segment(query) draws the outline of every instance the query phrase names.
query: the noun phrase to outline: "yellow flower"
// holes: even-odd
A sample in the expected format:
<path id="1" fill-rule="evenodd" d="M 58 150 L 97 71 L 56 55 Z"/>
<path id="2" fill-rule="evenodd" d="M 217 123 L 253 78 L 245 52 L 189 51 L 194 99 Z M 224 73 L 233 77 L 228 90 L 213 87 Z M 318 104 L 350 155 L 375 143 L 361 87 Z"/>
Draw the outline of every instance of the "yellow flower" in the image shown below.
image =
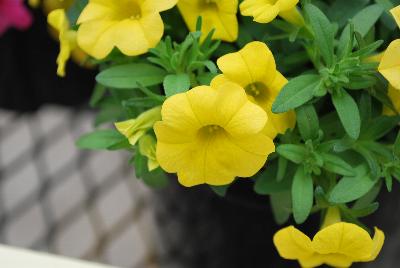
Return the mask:
<path id="1" fill-rule="evenodd" d="M 400 90 L 400 38 L 392 42 L 387 49 L 384 54 L 378 68 L 379 72 L 384 76 L 395 89 Z M 400 28 L 400 5 L 391 10 L 391 12 Z"/>
<path id="2" fill-rule="evenodd" d="M 126 121 L 115 123 L 115 126 L 120 133 L 127 137 L 131 145 L 135 145 L 140 138 L 148 131 L 153 128 L 154 123 L 161 120 L 161 107 L 159 106 L 145 112 L 141 114 L 135 119 L 131 119 Z"/>
<path id="3" fill-rule="evenodd" d="M 36 8 L 40 5 L 40 0 L 28 0 L 28 3 L 31 7 Z"/>
<path id="4" fill-rule="evenodd" d="M 287 227 L 277 232 L 273 239 L 279 253 L 281 257 L 291 260 L 298 260 L 301 266 L 309 268 L 319 266 L 325 264 L 335 267 L 350 267 L 353 262 L 369 262 L 376 259 L 383 245 L 385 237 L 383 232 L 375 227 L 375 235 L 372 240 L 370 236 L 365 230 L 355 224 L 340 222 L 328 226 L 317 233 L 311 242 L 310 238 L 293 226 Z"/>
<path id="5" fill-rule="evenodd" d="M 384 76 L 395 89 L 400 90 L 400 39 L 397 39 L 391 43 L 385 52 L 378 68 L 379 72 Z"/>
<path id="6" fill-rule="evenodd" d="M 178 3 L 178 7 L 190 31 L 196 31 L 196 24 L 198 17 L 202 16 L 202 24 L 203 38 L 213 29 L 216 29 L 212 39 L 220 39 L 229 42 L 235 42 L 238 36 L 238 21 L 236 15 L 238 7 L 238 0 L 180 0 Z"/>
<path id="7" fill-rule="evenodd" d="M 148 158 L 148 171 L 152 171 L 158 168 L 159 164 L 156 158 L 156 141 L 153 136 L 149 135 L 143 135 L 139 140 L 139 149 L 140 153 Z"/>
<path id="8" fill-rule="evenodd" d="M 39 7 L 40 4 L 42 4 L 44 12 L 47 14 L 54 10 L 59 9 L 68 9 L 72 4 L 74 0 L 42 0 L 44 1 L 38 0 L 29 0 L 28 2 L 31 7 L 35 8 Z"/>
<path id="9" fill-rule="evenodd" d="M 110 0 L 90 0 L 88 4 L 82 12 L 78 20 L 79 27 L 78 34 L 78 44 L 85 52 L 97 59 L 104 59 L 114 48 L 118 48 L 124 54 L 130 56 L 134 56 L 146 53 L 151 48 L 155 47 L 161 39 L 164 31 L 164 25 L 161 17 L 159 13 L 169 9 L 176 5 L 177 0 Z"/>
<path id="10" fill-rule="evenodd" d="M 287 82 L 286 78 L 277 70 L 274 58 L 266 44 L 256 41 L 248 44 L 239 52 L 228 54 L 218 59 L 217 63 L 219 68 L 223 74 L 218 76 L 212 81 L 212 85 L 217 86 L 228 81 L 235 82 L 245 89 L 249 100 L 261 106 L 267 113 L 269 119 L 265 129 L 266 133 L 273 139 L 279 133 L 283 134 L 289 128 L 294 128 L 295 122 L 295 112 L 290 112 L 282 114 L 275 114 L 271 111 L 273 102 Z"/>
<path id="11" fill-rule="evenodd" d="M 162 121 L 155 124 L 154 128 L 157 138 L 157 159 L 163 169 L 170 173 L 178 173 L 178 179 L 181 184 L 188 187 L 200 184 L 225 185 L 232 183 L 235 177 L 251 177 L 264 166 L 269 154 L 276 150 L 273 141 L 261 132 L 267 121 L 267 115 L 263 109 L 247 100 L 244 89 L 234 83 L 228 82 L 215 88 L 208 86 L 199 86 L 185 93 L 175 95 L 167 99 L 163 105 L 162 112 Z"/>
<path id="12" fill-rule="evenodd" d="M 65 77 L 65 70 L 66 64 L 70 57 L 73 50 L 77 47 L 76 42 L 76 32 L 70 29 L 70 25 L 64 9 L 58 9 L 49 13 L 48 18 L 48 22 L 52 27 L 58 31 L 59 40 L 60 44 L 60 52 L 58 56 L 57 61 L 58 66 L 57 73 L 60 76 Z"/>
<path id="13" fill-rule="evenodd" d="M 278 15 L 287 21 L 295 25 L 302 26 L 304 25 L 304 20 L 302 16 L 297 9 L 296 6 L 299 0 L 244 0 L 240 5 L 241 14 L 244 16 L 250 16 L 254 17 L 254 21 L 261 23 L 268 23 L 274 20 Z"/>
<path id="14" fill-rule="evenodd" d="M 393 104 L 396 111 L 400 113 L 400 91 L 395 89 L 395 88 L 390 85 L 389 84 L 388 92 L 388 96 L 391 100 Z M 383 108 L 383 114 L 386 115 L 390 116 L 397 115 L 391 109 L 385 106 Z"/>

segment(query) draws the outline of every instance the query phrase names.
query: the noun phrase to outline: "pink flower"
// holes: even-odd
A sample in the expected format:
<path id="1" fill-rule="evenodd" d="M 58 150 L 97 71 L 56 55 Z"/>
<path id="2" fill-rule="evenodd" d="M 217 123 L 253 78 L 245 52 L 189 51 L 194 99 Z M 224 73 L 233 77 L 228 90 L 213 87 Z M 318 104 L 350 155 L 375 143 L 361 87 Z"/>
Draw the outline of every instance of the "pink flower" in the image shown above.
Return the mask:
<path id="1" fill-rule="evenodd" d="M 22 30 L 26 29 L 32 24 L 32 19 L 31 15 L 28 10 L 24 5 L 23 0 L 0 0 L 0 35 L 4 33 L 7 29 L 13 27 L 17 29 Z"/>

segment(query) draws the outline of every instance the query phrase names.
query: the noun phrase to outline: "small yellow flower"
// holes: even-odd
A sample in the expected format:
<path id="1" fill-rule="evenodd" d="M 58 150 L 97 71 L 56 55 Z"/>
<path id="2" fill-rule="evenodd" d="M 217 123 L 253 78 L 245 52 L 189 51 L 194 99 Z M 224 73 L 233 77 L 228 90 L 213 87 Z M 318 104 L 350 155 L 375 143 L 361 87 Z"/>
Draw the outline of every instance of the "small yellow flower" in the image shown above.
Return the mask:
<path id="1" fill-rule="evenodd" d="M 154 128 L 157 138 L 157 159 L 161 167 L 169 173 L 178 173 L 178 179 L 181 184 L 188 187 L 201 184 L 220 185 L 226 185 L 232 183 L 235 177 L 251 177 L 263 167 L 269 154 L 276 150 L 273 141 L 261 132 L 267 121 L 267 115 L 265 111 L 248 100 L 244 90 L 235 83 L 228 82 L 215 88 L 208 86 L 197 87 L 185 93 L 175 95 L 167 99 L 163 105 L 162 112 L 162 121 L 155 124 Z"/>
<path id="2" fill-rule="evenodd" d="M 384 76 L 395 89 L 400 90 L 400 38 L 392 42 L 387 49 L 384 54 L 381 60 L 380 64 L 378 68 L 379 72 Z M 391 12 L 400 28 L 400 5 L 391 10 Z"/>
<path id="3" fill-rule="evenodd" d="M 400 91 L 395 89 L 395 88 L 390 85 L 389 84 L 388 92 L 388 96 L 391 100 L 393 104 L 396 111 L 400 113 Z M 385 106 L 384 106 L 383 110 L 383 114 L 389 116 L 391 116 L 396 115 L 394 111 L 391 109 Z"/>
<path id="4" fill-rule="evenodd" d="M 47 14 L 54 10 L 59 9 L 68 9 L 72 4 L 74 0 L 29 0 L 28 2 L 31 7 L 36 8 L 40 6 L 40 4 L 42 4 L 45 14 Z"/>
<path id="5" fill-rule="evenodd" d="M 115 126 L 120 133 L 127 137 L 131 145 L 135 145 L 141 137 L 145 135 L 149 130 L 153 128 L 154 123 L 161 120 L 161 107 L 159 106 L 145 112 L 141 114 L 136 118 L 121 122 L 115 123 Z"/>
<path id="6" fill-rule="evenodd" d="M 295 122 L 295 113 L 291 112 L 280 114 L 276 114 L 272 113 L 272 104 L 282 88 L 286 85 L 287 79 L 277 70 L 274 58 L 271 52 L 265 43 L 256 41 L 248 44 L 242 49 L 239 52 L 228 54 L 218 59 L 217 63 L 219 68 L 223 74 L 218 76 L 212 81 L 212 85 L 218 86 L 228 81 L 235 82 L 245 89 L 249 100 L 261 106 L 267 113 L 269 119 L 265 129 L 269 137 L 275 138 L 278 133 L 283 134 L 289 128 L 294 128 Z"/>
<path id="7" fill-rule="evenodd" d="M 64 77 L 65 75 L 65 70 L 66 64 L 70 57 L 73 50 L 77 47 L 76 42 L 76 32 L 70 29 L 70 25 L 64 9 L 58 9 L 49 13 L 48 18 L 48 22 L 52 27 L 58 31 L 59 40 L 60 44 L 60 52 L 58 56 L 57 61 L 58 66 L 57 73 L 59 76 Z"/>
<path id="8" fill-rule="evenodd" d="M 302 16 L 297 9 L 296 6 L 299 0 L 246 0 L 241 3 L 240 8 L 242 16 L 250 16 L 254 17 L 254 21 L 260 23 L 268 23 L 274 20 L 278 15 L 287 21 L 295 25 L 302 26 L 304 25 L 304 20 Z"/>
<path id="9" fill-rule="evenodd" d="M 158 168 L 159 164 L 156 158 L 156 141 L 153 136 L 149 135 L 143 135 L 139 140 L 139 150 L 142 155 L 148 158 L 148 171 L 152 171 Z"/>
<path id="10" fill-rule="evenodd" d="M 216 29 L 212 39 L 220 39 L 229 42 L 235 42 L 238 36 L 238 21 L 236 15 L 238 7 L 238 0 L 180 0 L 178 3 L 178 7 L 190 31 L 196 31 L 196 24 L 198 17 L 202 16 L 202 23 L 203 39 L 212 29 Z"/>
<path id="11" fill-rule="evenodd" d="M 350 267 L 353 262 L 369 262 L 376 259 L 383 245 L 385 237 L 383 232 L 375 227 L 375 235 L 372 240 L 370 236 L 365 230 L 355 224 L 340 222 L 328 226 L 317 233 L 311 242 L 310 238 L 293 226 L 287 227 L 277 232 L 273 239 L 276 247 L 281 257 L 291 260 L 298 260 L 301 266 L 306 268 L 316 267 L 325 264 L 335 267 Z"/>
<path id="12" fill-rule="evenodd" d="M 124 54 L 130 56 L 134 56 L 146 53 L 151 48 L 155 47 L 161 39 L 164 31 L 164 25 L 161 17 L 159 13 L 169 9 L 176 5 L 177 0 L 110 0 L 90 0 L 88 4 L 82 12 L 78 20 L 79 27 L 78 34 L 78 44 L 85 52 L 97 59 L 104 59 L 114 48 L 118 48 Z"/>

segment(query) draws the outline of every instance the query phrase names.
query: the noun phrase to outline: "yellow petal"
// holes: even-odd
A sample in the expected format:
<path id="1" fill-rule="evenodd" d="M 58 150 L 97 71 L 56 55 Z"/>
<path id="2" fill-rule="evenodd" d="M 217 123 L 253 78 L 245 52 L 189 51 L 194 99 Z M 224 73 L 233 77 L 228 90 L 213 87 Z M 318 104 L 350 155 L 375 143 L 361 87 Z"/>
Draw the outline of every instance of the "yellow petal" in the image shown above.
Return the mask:
<path id="1" fill-rule="evenodd" d="M 371 254 L 372 246 L 373 245 L 372 240 L 368 233 L 360 227 L 354 224 L 341 222 L 341 223 L 334 224 L 327 227 L 318 232 L 314 237 L 312 244 L 313 249 L 320 254 L 343 254 L 355 260 L 368 258 Z"/>
<path id="2" fill-rule="evenodd" d="M 252 83 L 264 81 L 267 84 L 272 82 L 275 78 L 276 74 L 276 68 L 275 61 L 271 52 L 265 43 L 255 41 L 248 44 L 238 52 L 228 54 L 218 59 L 217 63 L 219 68 L 227 78 L 239 84 L 243 87 L 245 87 Z"/>
<path id="3" fill-rule="evenodd" d="M 384 54 L 384 55 L 378 68 L 379 72 L 386 78 L 393 87 L 399 90 L 400 90 L 400 39 L 397 39 L 391 43 Z"/>
<path id="4" fill-rule="evenodd" d="M 375 227 L 375 234 L 373 240 L 373 246 L 371 256 L 365 260 L 362 261 L 373 261 L 376 259 L 380 252 L 382 248 L 384 243 L 385 237 L 384 233 L 379 229 Z"/>
<path id="5" fill-rule="evenodd" d="M 339 254 L 328 254 L 326 255 L 321 255 L 319 256 L 323 263 L 324 263 L 333 267 L 342 267 L 340 268 L 350 267 L 354 261 L 352 258 L 345 255 Z"/>
<path id="6" fill-rule="evenodd" d="M 395 88 L 390 85 L 389 84 L 388 92 L 388 96 L 392 102 L 396 111 L 399 112 L 400 112 L 400 90 L 395 89 Z M 383 108 L 383 114 L 385 115 L 392 116 L 397 114 L 389 108 L 385 106 Z"/>
<path id="7" fill-rule="evenodd" d="M 97 59 L 103 59 L 113 50 L 114 46 L 114 38 L 111 33 L 113 33 L 109 30 L 117 24 L 115 21 L 107 20 L 101 20 L 97 21 L 91 21 L 81 24 L 78 30 L 77 40 L 79 47 L 83 49 L 87 53 L 93 57 Z M 109 31 L 108 34 L 105 32 Z"/>
<path id="8" fill-rule="evenodd" d="M 87 22 L 95 20 L 101 20 L 107 17 L 110 12 L 112 12 L 112 7 L 108 6 L 104 3 L 97 3 L 93 1 L 91 1 L 82 11 L 78 19 L 77 24 L 81 24 Z"/>
<path id="9" fill-rule="evenodd" d="M 400 28 L 400 5 L 396 7 L 390 10 L 390 11 L 394 17 L 396 21 L 396 22 Z"/>
<path id="10" fill-rule="evenodd" d="M 287 11 L 293 9 L 298 4 L 299 0 L 278 0 L 276 3 L 277 6 L 279 7 L 280 11 Z"/>
<path id="11" fill-rule="evenodd" d="M 142 8 L 147 11 L 155 11 L 160 12 L 171 9 L 172 8 L 176 5 L 178 1 L 176 0 L 146 0 L 144 3 Z"/>
<path id="12" fill-rule="evenodd" d="M 311 240 L 304 234 L 293 226 L 289 226 L 277 232 L 273 237 L 273 241 L 281 257 L 287 259 L 291 260 L 304 259 L 308 258 L 313 255 L 314 252 L 311 246 Z"/>
<path id="13" fill-rule="evenodd" d="M 294 25 L 300 26 L 304 26 L 305 24 L 304 18 L 296 7 L 294 7 L 285 11 L 281 10 L 281 11 L 279 14 L 279 16 L 288 22 Z"/>
<path id="14" fill-rule="evenodd" d="M 196 24 L 198 17 L 202 16 L 202 31 L 203 33 L 202 38 L 204 39 L 207 34 L 213 29 L 216 29 L 212 39 L 220 39 L 225 41 L 232 42 L 236 40 L 238 35 L 238 23 L 236 15 L 237 9 L 237 0 L 223 1 L 212 2 L 206 5 L 202 0 L 180 0 L 178 3 L 178 7 L 190 31 L 196 31 Z"/>
<path id="15" fill-rule="evenodd" d="M 50 25 L 59 32 L 65 31 L 69 29 L 69 22 L 64 9 L 58 9 L 53 11 L 48 15 L 47 20 L 49 24 Z"/>

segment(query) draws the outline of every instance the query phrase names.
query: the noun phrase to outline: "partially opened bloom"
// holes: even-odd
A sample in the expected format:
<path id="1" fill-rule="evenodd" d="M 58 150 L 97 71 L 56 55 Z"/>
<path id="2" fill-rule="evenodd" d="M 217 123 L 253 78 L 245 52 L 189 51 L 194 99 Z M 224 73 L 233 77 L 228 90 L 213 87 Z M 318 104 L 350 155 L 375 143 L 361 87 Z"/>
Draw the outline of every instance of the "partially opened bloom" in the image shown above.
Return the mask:
<path id="1" fill-rule="evenodd" d="M 127 137 L 131 145 L 136 145 L 139 139 L 146 134 L 149 130 L 153 128 L 154 123 L 161 120 L 161 107 L 159 106 L 145 112 L 141 114 L 136 118 L 121 122 L 115 123 L 115 126 L 120 133 Z"/>
<path id="2" fill-rule="evenodd" d="M 72 51 L 73 51 L 77 48 L 76 39 L 76 31 L 70 29 L 70 24 L 64 9 L 57 9 L 49 13 L 48 18 L 48 22 L 56 31 L 57 29 L 60 45 L 60 51 L 57 60 L 58 67 L 57 72 L 58 76 L 65 77 L 65 69 L 67 62 L 71 56 Z"/>
<path id="3" fill-rule="evenodd" d="M 139 139 L 139 149 L 140 153 L 148 159 L 148 171 L 152 171 L 158 168 L 159 164 L 156 158 L 156 141 L 154 137 L 150 135 L 146 134 Z"/>
<path id="4" fill-rule="evenodd" d="M 265 111 L 248 100 L 244 90 L 235 83 L 227 82 L 215 88 L 208 86 L 197 87 L 185 93 L 175 95 L 167 99 L 163 105 L 162 112 L 162 121 L 155 123 L 154 128 L 157 138 L 157 159 L 161 167 L 169 173 L 177 173 L 179 182 L 183 185 L 188 187 L 200 184 L 221 185 L 230 184 L 237 177 L 250 177 L 257 173 L 264 165 L 269 154 L 275 150 L 272 139 L 261 132 L 267 121 L 267 115 Z"/>
<path id="5" fill-rule="evenodd" d="M 78 20 L 79 27 L 78 34 L 78 44 L 85 52 L 97 59 L 104 59 L 114 48 L 118 48 L 124 54 L 130 56 L 134 56 L 146 53 L 151 48 L 155 47 L 161 39 L 164 31 L 164 25 L 161 17 L 159 13 L 169 9 L 176 5 L 177 0 L 120 0 L 116 1 L 108 0 L 90 0 L 88 4 L 82 12 Z"/>
<path id="6" fill-rule="evenodd" d="M 269 119 L 265 129 L 270 137 L 273 138 L 279 133 L 283 134 L 289 128 L 293 128 L 295 124 L 295 116 L 294 112 L 290 112 L 281 114 L 275 114 L 271 111 L 273 102 L 278 95 L 280 91 L 287 83 L 287 79 L 277 70 L 274 58 L 271 52 L 265 43 L 256 41 L 248 44 L 242 49 L 239 52 L 228 54 L 218 59 L 217 63 L 219 68 L 223 74 L 216 77 L 212 82 L 213 85 L 219 85 L 229 81 L 235 82 L 245 89 L 249 100 L 262 107 L 267 113 Z"/>
<path id="7" fill-rule="evenodd" d="M 24 5 L 24 0 L 0 0 L 0 35 L 10 28 L 15 28 L 19 30 L 24 30 L 28 28 L 32 23 L 32 19 L 31 15 L 28 10 Z"/>
<path id="8" fill-rule="evenodd" d="M 241 3 L 240 8 L 242 16 L 250 16 L 254 17 L 254 21 L 260 23 L 268 23 L 274 20 L 278 16 L 279 16 L 291 23 L 300 26 L 304 26 L 304 20 L 302 16 L 297 9 L 296 6 L 299 0 L 246 0 Z"/>
<path id="9" fill-rule="evenodd" d="M 312 240 L 307 236 L 293 226 L 287 227 L 277 232 L 274 237 L 274 243 L 281 257 L 291 260 L 298 260 L 301 266 L 309 268 L 316 267 L 325 264 L 335 267 L 350 267 L 353 262 L 369 262 L 376 259 L 383 245 L 385 236 L 383 232 L 375 227 L 375 234 L 373 238 L 362 228 L 352 223 L 339 222 L 324 228 L 316 234 Z"/>
<path id="10" fill-rule="evenodd" d="M 384 76 L 395 89 L 400 90 L 400 38 L 391 43 L 385 52 L 378 68 L 379 72 Z M 400 6 L 398 6 L 390 11 L 391 12 L 400 28 Z"/>
<path id="11" fill-rule="evenodd" d="M 229 42 L 235 42 L 238 36 L 238 21 L 236 15 L 238 8 L 238 0 L 180 0 L 178 3 L 178 7 L 190 31 L 195 31 L 198 17 L 202 16 L 202 26 L 203 38 L 214 28 L 215 32 L 213 36 L 214 39 L 220 39 Z"/>

